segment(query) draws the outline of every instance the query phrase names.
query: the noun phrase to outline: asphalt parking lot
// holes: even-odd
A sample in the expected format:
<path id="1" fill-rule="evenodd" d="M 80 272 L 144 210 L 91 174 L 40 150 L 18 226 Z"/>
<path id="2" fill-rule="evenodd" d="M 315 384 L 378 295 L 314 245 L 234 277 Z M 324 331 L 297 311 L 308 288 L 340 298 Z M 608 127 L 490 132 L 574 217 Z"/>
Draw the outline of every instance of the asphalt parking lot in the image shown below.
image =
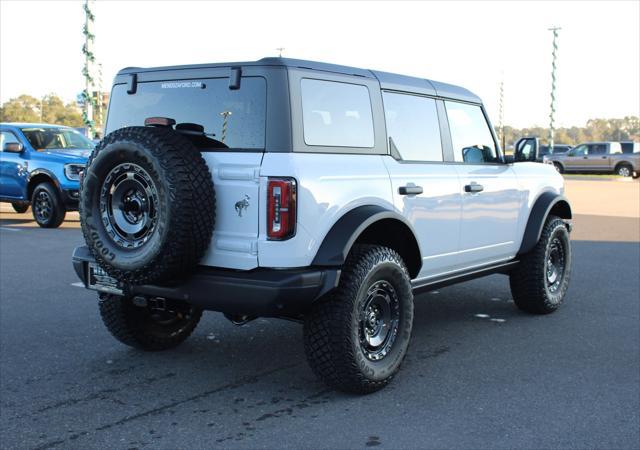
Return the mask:
<path id="1" fill-rule="evenodd" d="M 162 353 L 143 353 L 121 345 L 108 334 L 99 318 L 95 295 L 78 287 L 70 262 L 71 249 L 83 242 L 76 214 L 70 214 L 64 229 L 50 230 L 34 228 L 29 215 L 0 212 L 0 448 L 100 448 L 366 448 L 640 448 L 640 212 L 640 183 L 630 182 L 575 180 L 567 183 L 567 194 L 574 205 L 573 276 L 565 305 L 555 314 L 543 317 L 522 314 L 512 304 L 506 277 L 498 275 L 446 288 L 417 297 L 413 341 L 401 373 L 387 389 L 363 398 L 330 391 L 313 376 L 305 361 L 299 324 L 263 318 L 237 328 L 218 314 L 206 313 L 195 334 L 178 349 Z"/>

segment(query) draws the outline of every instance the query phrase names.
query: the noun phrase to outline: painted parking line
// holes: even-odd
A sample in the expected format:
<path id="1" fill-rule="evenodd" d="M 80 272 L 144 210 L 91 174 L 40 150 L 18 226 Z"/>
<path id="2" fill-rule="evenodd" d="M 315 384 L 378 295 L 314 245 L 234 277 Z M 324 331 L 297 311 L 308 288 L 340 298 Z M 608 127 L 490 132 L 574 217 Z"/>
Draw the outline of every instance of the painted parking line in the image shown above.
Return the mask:
<path id="1" fill-rule="evenodd" d="M 85 288 L 85 285 L 81 282 L 73 282 L 75 283 L 71 283 L 71 286 L 82 288 Z"/>
<path id="2" fill-rule="evenodd" d="M 13 231 L 18 232 L 23 230 L 16 228 L 12 228 L 8 227 L 0 226 L 0 230 L 9 231 Z"/>

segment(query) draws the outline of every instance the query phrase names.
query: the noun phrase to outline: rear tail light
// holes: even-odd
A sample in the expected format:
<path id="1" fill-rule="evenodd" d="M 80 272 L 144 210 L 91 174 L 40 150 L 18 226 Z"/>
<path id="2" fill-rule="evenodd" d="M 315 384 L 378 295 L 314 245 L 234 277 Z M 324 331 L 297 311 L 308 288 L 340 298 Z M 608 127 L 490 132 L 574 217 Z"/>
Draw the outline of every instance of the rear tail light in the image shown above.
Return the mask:
<path id="1" fill-rule="evenodd" d="M 295 234 L 297 197 L 296 183 L 293 178 L 268 178 L 267 201 L 267 236 L 269 240 L 285 240 L 290 238 Z"/>

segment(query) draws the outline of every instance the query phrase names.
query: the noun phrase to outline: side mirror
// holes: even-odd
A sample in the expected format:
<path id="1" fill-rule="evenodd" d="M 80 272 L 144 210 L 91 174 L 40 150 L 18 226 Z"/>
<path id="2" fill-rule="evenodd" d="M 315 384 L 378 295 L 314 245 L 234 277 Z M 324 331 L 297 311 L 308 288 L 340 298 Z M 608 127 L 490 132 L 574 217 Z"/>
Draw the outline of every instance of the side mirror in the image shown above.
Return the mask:
<path id="1" fill-rule="evenodd" d="M 14 142 L 12 143 L 5 143 L 3 147 L 3 151 L 5 152 L 12 153 L 20 153 L 22 152 L 24 148 L 23 144 Z"/>
<path id="2" fill-rule="evenodd" d="M 521 138 L 516 144 L 514 152 L 514 162 L 533 162 L 537 161 L 539 149 L 539 143 L 538 138 L 533 137 Z"/>

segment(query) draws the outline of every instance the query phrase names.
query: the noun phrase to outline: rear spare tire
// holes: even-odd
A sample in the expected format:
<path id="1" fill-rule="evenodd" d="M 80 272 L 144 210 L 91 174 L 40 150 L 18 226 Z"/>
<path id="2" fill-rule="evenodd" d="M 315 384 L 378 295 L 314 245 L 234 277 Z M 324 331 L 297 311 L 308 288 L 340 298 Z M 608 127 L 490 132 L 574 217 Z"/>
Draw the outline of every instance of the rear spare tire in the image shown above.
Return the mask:
<path id="1" fill-rule="evenodd" d="M 211 174 L 205 161 L 190 141 L 171 129 L 147 127 L 130 127 L 117 130 L 106 136 L 95 149 L 88 163 L 81 185 L 80 220 L 85 240 L 97 262 L 114 278 L 127 283 L 142 284 L 165 282 L 186 276 L 200 260 L 210 243 L 215 217 L 215 199 Z"/>

